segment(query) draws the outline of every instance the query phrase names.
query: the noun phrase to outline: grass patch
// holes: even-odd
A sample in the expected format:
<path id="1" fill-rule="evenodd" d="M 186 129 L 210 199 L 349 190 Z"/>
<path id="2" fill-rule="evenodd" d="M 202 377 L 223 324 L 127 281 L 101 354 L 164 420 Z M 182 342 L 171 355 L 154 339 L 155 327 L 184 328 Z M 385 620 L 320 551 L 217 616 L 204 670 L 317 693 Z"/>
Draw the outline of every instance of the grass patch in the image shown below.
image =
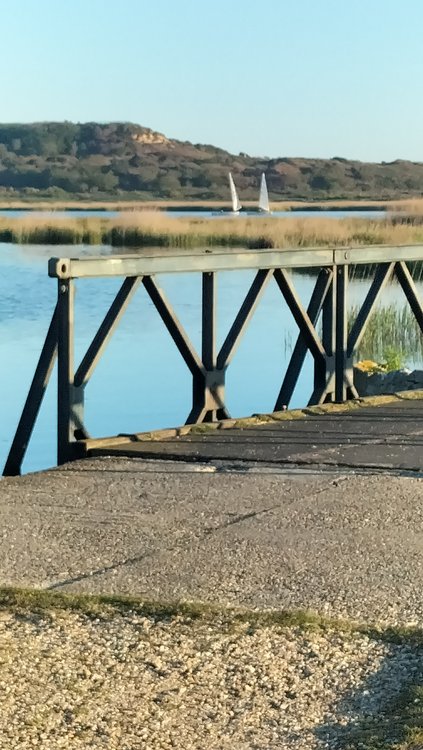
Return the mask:
<path id="1" fill-rule="evenodd" d="M 134 613 L 160 621 L 183 617 L 192 620 L 212 620 L 217 618 L 237 623 L 249 623 L 259 625 L 278 625 L 286 627 L 301 627 L 326 628 L 338 626 L 351 631 L 351 625 L 347 623 L 342 624 L 337 620 L 332 620 L 309 611 L 259 611 L 213 605 L 209 603 L 177 601 L 171 602 L 162 602 L 142 599 L 137 597 L 123 596 L 94 595 L 63 593 L 34 589 L 26 589 L 11 587 L 0 588 L 0 609 L 19 612 L 47 612 L 51 610 L 61 610 L 85 615 L 91 617 L 108 617 L 118 614 Z"/>
<path id="2" fill-rule="evenodd" d="M 91 617 L 110 617 L 117 614 L 124 615 L 130 613 L 152 618 L 158 622 L 178 617 L 193 620 L 219 620 L 239 624 L 244 623 L 259 627 L 270 627 L 274 626 L 304 629 L 333 630 L 346 633 L 360 633 L 375 639 L 397 644 L 405 642 L 423 646 L 423 628 L 404 626 L 391 627 L 363 624 L 324 616 L 312 611 L 304 610 L 252 610 L 202 602 L 181 601 L 165 602 L 143 599 L 138 597 L 78 594 L 3 586 L 0 590 L 0 610 L 41 613 L 51 610 L 60 610 L 77 613 Z"/>

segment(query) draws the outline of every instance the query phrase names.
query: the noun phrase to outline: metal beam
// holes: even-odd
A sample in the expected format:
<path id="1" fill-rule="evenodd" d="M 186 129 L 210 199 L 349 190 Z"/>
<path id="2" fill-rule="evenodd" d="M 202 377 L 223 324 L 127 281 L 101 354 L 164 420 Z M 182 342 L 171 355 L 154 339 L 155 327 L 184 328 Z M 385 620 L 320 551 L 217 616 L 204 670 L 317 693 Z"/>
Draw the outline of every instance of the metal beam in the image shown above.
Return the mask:
<path id="1" fill-rule="evenodd" d="M 324 348 L 308 314 L 304 309 L 300 300 L 290 279 L 284 270 L 280 269 L 274 270 L 274 277 L 301 332 L 312 355 L 316 359 L 323 359 L 325 355 Z"/>
<path id="2" fill-rule="evenodd" d="M 308 350 L 308 346 L 302 332 L 300 331 L 288 365 L 282 385 L 275 404 L 274 411 L 279 411 L 288 407 L 294 391 Z M 330 270 L 322 269 L 319 274 L 307 309 L 307 314 L 313 326 L 315 326 L 321 312 L 323 305 L 332 282 L 333 274 Z"/>
<path id="3" fill-rule="evenodd" d="M 347 348 L 348 322 L 348 308 L 347 304 L 348 286 L 349 267 L 345 265 L 337 267 L 336 294 L 336 338 L 335 361 L 335 398 L 336 402 L 340 403 L 347 400 L 348 396 L 359 397 L 353 382 L 352 360 L 348 357 Z"/>
<path id="4" fill-rule="evenodd" d="M 155 252 L 150 250 L 146 253 L 122 256 L 74 258 L 51 258 L 49 262 L 49 276 L 57 278 L 108 277 L 113 276 L 140 276 L 166 273 L 211 272 L 225 270 L 233 270 L 320 267 L 336 265 L 382 263 L 398 261 L 415 261 L 423 259 L 423 244 L 418 245 L 382 246 L 373 245 L 335 250 L 330 248 L 281 248 L 269 250 L 251 250 L 244 248 L 202 248 L 184 251 L 177 248 L 158 248 Z"/>
<path id="5" fill-rule="evenodd" d="M 315 362 L 314 375 L 314 389 L 309 401 L 310 405 L 335 401 L 335 361 L 336 339 L 336 301 L 337 279 L 337 267 L 333 265 L 332 272 L 331 285 L 324 301 L 322 312 L 322 343 L 326 353 L 324 367 Z"/>
<path id="6" fill-rule="evenodd" d="M 179 249 L 168 248 L 164 251 L 161 247 L 158 252 L 151 252 L 128 256 L 72 258 L 52 258 L 49 262 L 49 276 L 57 278 L 106 277 L 113 276 L 148 276 L 163 273 L 209 272 L 235 270 L 289 268 L 331 266 L 333 262 L 333 249 L 307 249 L 249 250 L 245 248 L 235 248 L 201 249 L 185 252 Z"/>
<path id="7" fill-rule="evenodd" d="M 47 388 L 57 355 L 57 304 L 56 304 L 45 340 L 22 412 L 3 472 L 3 476 L 15 476 L 20 474 L 22 465 L 37 417 Z"/>
<path id="8" fill-rule="evenodd" d="M 195 404 L 192 408 L 189 414 L 185 423 L 186 425 L 202 423 L 205 419 L 208 409 L 204 406 L 200 406 L 199 404 Z"/>
<path id="9" fill-rule="evenodd" d="M 338 266 L 347 265 L 364 265 L 387 263 L 398 261 L 419 261 L 423 260 L 423 244 L 416 245 L 400 245 L 396 246 L 384 245 L 377 245 L 363 246 L 334 250 L 334 264 Z"/>
<path id="10" fill-rule="evenodd" d="M 243 302 L 234 322 L 229 331 L 217 357 L 217 369 L 225 369 L 230 363 L 242 336 L 247 326 L 253 315 L 268 282 L 273 275 L 271 270 L 260 270 L 257 273 Z"/>
<path id="11" fill-rule="evenodd" d="M 216 299 L 217 295 L 216 280 L 216 274 L 213 272 L 207 272 L 202 274 L 202 359 L 204 368 L 207 372 L 214 371 L 216 367 Z M 200 412 L 195 421 L 200 421 L 198 416 L 201 416 L 201 421 L 217 421 L 217 410 L 208 408 L 207 400 L 207 388 L 206 377 L 202 376 L 193 383 L 193 410 L 197 409 Z M 203 409 L 207 410 L 203 414 Z"/>
<path id="12" fill-rule="evenodd" d="M 423 307 L 417 290 L 409 270 L 404 262 L 400 262 L 395 265 L 395 273 L 408 301 L 420 328 L 423 334 Z"/>
<path id="13" fill-rule="evenodd" d="M 141 277 L 134 277 L 125 279 L 103 320 L 96 334 L 75 374 L 75 387 L 85 386 L 90 378 L 102 355 L 104 350 L 110 339 L 140 282 Z"/>
<path id="14" fill-rule="evenodd" d="M 338 403 L 346 400 L 345 368 L 346 364 L 347 334 L 347 299 L 348 277 L 348 266 L 342 266 L 337 268 L 336 295 L 336 310 L 335 314 L 336 326 L 335 372 L 335 399 Z"/>
<path id="15" fill-rule="evenodd" d="M 73 419 L 74 353 L 74 280 L 58 280 L 58 321 L 57 325 L 58 357 L 57 414 L 57 460 L 59 465 L 72 458 L 72 444 L 75 440 L 75 430 L 80 428 Z"/>
<path id="16" fill-rule="evenodd" d="M 186 423 L 216 421 L 230 417 L 225 405 L 225 371 L 216 367 L 216 348 L 217 282 L 215 273 L 208 272 L 202 274 L 202 354 L 203 372 L 193 376 L 193 405 Z"/>
<path id="17" fill-rule="evenodd" d="M 216 367 L 216 275 L 212 272 L 202 273 L 202 359 L 205 370 L 214 370 Z"/>
<path id="18" fill-rule="evenodd" d="M 170 303 L 167 299 L 163 291 L 155 282 L 152 277 L 147 276 L 142 279 L 142 283 L 172 338 L 186 364 L 193 375 L 197 375 L 203 372 L 203 366 L 188 337 L 177 317 Z"/>

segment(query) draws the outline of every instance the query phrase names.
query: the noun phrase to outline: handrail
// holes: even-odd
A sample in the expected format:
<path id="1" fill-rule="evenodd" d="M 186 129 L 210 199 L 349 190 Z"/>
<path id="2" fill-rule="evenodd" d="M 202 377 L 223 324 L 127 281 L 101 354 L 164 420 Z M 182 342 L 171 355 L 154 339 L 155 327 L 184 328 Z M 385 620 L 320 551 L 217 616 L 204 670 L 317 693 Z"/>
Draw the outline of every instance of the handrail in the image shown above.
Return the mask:
<path id="1" fill-rule="evenodd" d="M 242 248 L 210 248 L 191 250 L 184 250 L 176 248 L 161 248 L 153 252 L 108 257 L 60 258 L 51 258 L 48 267 L 49 276 L 60 279 L 127 276 L 149 276 L 154 274 L 167 273 L 216 272 L 220 271 L 241 270 L 312 268 L 361 264 L 382 263 L 396 261 L 423 261 L 423 245 L 400 245 L 396 246 L 376 245 L 357 247 L 333 248 L 308 248 L 260 250 L 253 250 Z"/>

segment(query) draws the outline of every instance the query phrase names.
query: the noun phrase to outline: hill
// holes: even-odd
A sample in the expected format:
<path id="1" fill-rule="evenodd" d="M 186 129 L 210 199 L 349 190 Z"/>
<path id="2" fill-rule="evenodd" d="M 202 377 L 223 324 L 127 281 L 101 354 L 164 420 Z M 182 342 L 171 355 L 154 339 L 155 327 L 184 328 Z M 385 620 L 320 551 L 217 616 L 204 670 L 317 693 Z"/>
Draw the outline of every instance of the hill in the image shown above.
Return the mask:
<path id="1" fill-rule="evenodd" d="M 329 159 L 281 158 L 256 158 L 243 153 L 234 155 L 213 146 L 173 140 L 148 128 L 129 123 L 69 123 L 42 122 L 30 124 L 0 124 L 0 198 L 4 200 L 19 198 L 62 200 L 66 198 L 172 200 L 228 200 L 228 171 L 232 171 L 241 199 L 256 200 L 261 171 L 266 173 L 270 196 L 272 200 L 303 199 L 366 199 L 387 200 L 423 195 L 423 163 L 398 160 L 380 164 L 346 160 L 340 157 Z"/>

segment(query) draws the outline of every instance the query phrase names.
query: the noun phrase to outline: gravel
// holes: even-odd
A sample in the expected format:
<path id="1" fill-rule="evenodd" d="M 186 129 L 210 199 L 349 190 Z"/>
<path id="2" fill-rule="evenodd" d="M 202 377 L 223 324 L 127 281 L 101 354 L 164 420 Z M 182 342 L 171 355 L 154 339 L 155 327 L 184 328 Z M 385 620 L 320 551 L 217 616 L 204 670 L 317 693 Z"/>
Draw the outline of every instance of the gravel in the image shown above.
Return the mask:
<path id="1" fill-rule="evenodd" d="M 422 650 L 408 643 L 393 644 L 361 633 L 233 623 L 219 615 L 199 621 L 179 616 L 162 621 L 131 612 L 90 619 L 87 615 L 55 610 L 37 613 L 0 612 L 0 747 L 10 750 L 39 747 L 43 750 L 103 748 L 110 750 L 156 750 L 167 748 L 233 750 L 338 748 L 341 739 L 353 735 L 364 721 L 379 714 L 423 669 Z"/>

